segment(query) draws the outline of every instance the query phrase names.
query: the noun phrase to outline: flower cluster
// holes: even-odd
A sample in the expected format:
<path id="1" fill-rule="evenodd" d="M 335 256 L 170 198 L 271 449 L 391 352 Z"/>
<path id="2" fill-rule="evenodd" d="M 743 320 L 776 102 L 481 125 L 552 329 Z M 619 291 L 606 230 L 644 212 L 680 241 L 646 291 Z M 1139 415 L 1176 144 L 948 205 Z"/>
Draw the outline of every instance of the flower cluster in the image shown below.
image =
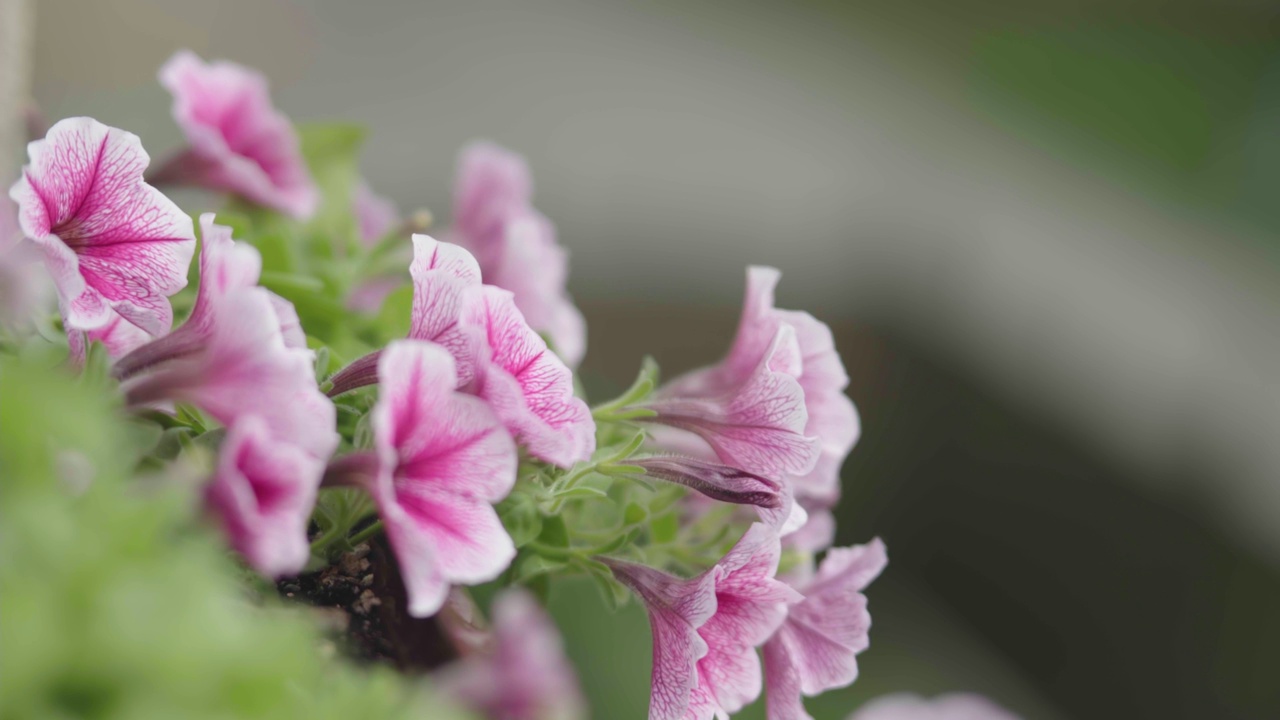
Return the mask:
<path id="1" fill-rule="evenodd" d="M 404 217 L 353 171 L 360 133 L 341 126 L 296 127 L 272 105 L 266 80 L 253 70 L 180 51 L 158 73 L 189 145 L 153 169 L 138 137 L 87 118 L 63 119 L 29 147 L 30 162 L 10 191 L 18 229 L 0 220 L 0 273 L 17 278 L 20 264 L 38 256 L 52 279 L 70 366 L 106 370 L 129 411 L 160 429 L 154 461 L 213 454 L 201 496 L 207 516 L 247 565 L 271 579 L 319 571 L 369 541 L 390 553 L 410 616 L 469 628 L 436 680 L 460 703 L 490 718 L 582 718 L 585 705 L 554 628 L 531 592 L 510 587 L 496 594 L 488 626 L 466 588 L 523 586 L 542 594 L 555 578 L 591 577 L 610 604 L 637 597 L 647 611 L 653 639 L 652 720 L 726 718 L 764 695 L 770 720 L 807 718 L 802 699 L 854 682 L 871 625 L 864 591 L 888 562 L 882 542 L 832 548 L 840 467 L 859 437 L 859 418 L 845 391 L 849 381 L 828 326 L 808 314 L 775 307 L 776 269 L 751 267 L 737 336 L 721 362 L 660 384 L 656 365 L 647 360 L 631 388 L 592 409 L 574 372 L 586 353 L 585 322 L 567 292 L 568 257 L 547 217 L 534 207 L 530 172 L 523 158 L 490 143 L 472 144 L 459 157 L 451 224 L 432 238 L 426 212 Z M 223 209 L 192 219 L 156 188 L 188 185 L 231 197 Z M 5 299 L 6 311 L 36 303 Z"/>

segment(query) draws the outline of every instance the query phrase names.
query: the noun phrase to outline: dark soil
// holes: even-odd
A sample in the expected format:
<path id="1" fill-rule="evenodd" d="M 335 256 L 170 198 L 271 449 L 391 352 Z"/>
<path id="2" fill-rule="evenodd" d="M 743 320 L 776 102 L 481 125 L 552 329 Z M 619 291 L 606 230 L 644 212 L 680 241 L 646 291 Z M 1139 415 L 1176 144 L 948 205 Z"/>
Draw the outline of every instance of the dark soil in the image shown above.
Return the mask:
<path id="1" fill-rule="evenodd" d="M 380 536 L 342 556 L 338 562 L 317 572 L 279 581 L 276 587 L 283 597 L 315 606 L 322 615 L 322 623 L 332 630 L 339 645 L 346 654 L 359 661 L 389 663 L 406 672 L 423 672 L 440 666 L 459 656 L 454 644 L 437 618 L 413 618 L 408 615 L 405 589 L 394 557 L 384 538 Z"/>

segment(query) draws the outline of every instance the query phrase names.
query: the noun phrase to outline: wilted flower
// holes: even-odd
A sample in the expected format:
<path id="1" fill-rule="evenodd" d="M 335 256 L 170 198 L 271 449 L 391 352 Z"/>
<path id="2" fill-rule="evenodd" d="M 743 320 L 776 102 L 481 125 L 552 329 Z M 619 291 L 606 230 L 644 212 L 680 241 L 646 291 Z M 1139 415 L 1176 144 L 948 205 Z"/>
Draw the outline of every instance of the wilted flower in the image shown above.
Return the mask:
<path id="1" fill-rule="evenodd" d="M 295 574 L 303 569 L 309 557 L 307 529 L 325 463 L 296 446 L 273 437 L 267 422 L 252 414 L 235 419 L 223 441 L 215 474 L 206 490 L 206 505 L 220 522 L 232 546 L 256 570 L 270 578 Z"/>
<path id="2" fill-rule="evenodd" d="M 819 451 L 818 440 L 804 435 L 807 417 L 802 388 L 789 369 L 796 349 L 794 331 L 790 326 L 781 326 L 767 349 L 759 358 L 751 371 L 734 383 L 720 383 L 697 386 L 686 383 L 661 388 L 656 397 L 640 406 L 657 414 L 643 419 L 693 433 L 706 442 L 723 462 L 734 467 L 745 468 L 769 477 L 784 478 L 807 473 L 816 461 Z"/>
<path id="3" fill-rule="evenodd" d="M 159 80 L 174 97 L 173 115 L 191 146 L 164 164 L 151 179 L 158 183 L 183 183 L 236 194 L 258 204 L 304 220 L 315 213 L 320 197 L 300 150 L 298 137 L 289 119 L 273 107 L 266 79 L 258 72 L 227 61 L 206 63 L 193 53 L 185 50 L 177 52 L 159 71 Z"/>
<path id="4" fill-rule="evenodd" d="M 476 369 L 475 389 L 478 395 L 488 401 L 507 427 L 533 456 L 562 467 L 589 459 L 595 448 L 595 423 L 585 402 L 574 396 L 572 373 L 560 358 L 550 352 L 542 338 L 527 325 L 508 291 L 486 285 L 478 289 L 464 310 L 463 322 L 483 334 Z"/>
<path id="5" fill-rule="evenodd" d="M 475 143 L 465 148 L 460 156 L 454 197 L 454 222 L 447 239 L 470 250 L 478 260 L 485 283 L 511 291 L 516 305 L 532 328 L 549 336 L 556 351 L 570 367 L 577 367 L 586 351 L 586 328 L 583 318 L 567 294 L 568 255 L 556 240 L 554 225 L 532 206 L 532 184 L 528 167 L 522 157 L 491 143 Z"/>
<path id="6" fill-rule="evenodd" d="M 693 580 L 681 580 L 652 569 L 615 560 L 606 560 L 617 578 L 639 594 L 648 609 L 654 636 L 654 673 L 649 718 L 703 720 L 732 714 L 759 697 L 762 687 L 760 660 L 754 649 L 772 635 L 786 616 L 788 605 L 802 599 L 798 593 L 775 578 L 781 549 L 776 531 L 755 523 L 718 564 Z"/>
<path id="7" fill-rule="evenodd" d="M 39 247 L 54 281 L 68 327 L 80 330 L 100 329 L 119 316 L 152 337 L 168 332 L 172 323 L 172 309 L 167 298 L 184 287 L 195 241 L 190 218 L 158 191 L 142 180 L 149 158 L 136 135 L 104 125 L 90 118 L 68 118 L 55 124 L 44 139 L 28 145 L 31 162 L 9 192 L 19 206 L 19 223 L 26 236 Z"/>
<path id="8" fill-rule="evenodd" d="M 646 476 L 685 486 L 706 497 L 717 501 L 754 506 L 762 521 L 781 532 L 797 528 L 804 524 L 806 518 L 803 509 L 795 506 L 788 485 L 762 476 L 715 462 L 680 456 L 653 456 L 628 459 L 627 464 L 643 469 Z M 798 513 L 793 519 L 793 510 Z"/>
<path id="9" fill-rule="evenodd" d="M 847 720 L 1019 720 L 1018 717 L 984 697 L 969 693 L 952 693 L 940 695 L 931 699 L 926 699 L 914 694 L 902 693 L 877 698 L 867 703 L 851 716 Z"/>
<path id="10" fill-rule="evenodd" d="M 513 587 L 505 591 L 493 601 L 492 647 L 487 651 L 471 655 L 445 671 L 440 678 L 441 687 L 466 706 L 493 720 L 577 720 L 586 716 L 585 705 L 575 674 L 564 653 L 560 636 L 554 624 L 529 593 Z"/>
<path id="11" fill-rule="evenodd" d="M 377 504 L 387 536 L 400 564 L 413 616 L 432 616 L 441 606 L 452 583 L 472 584 L 492 580 L 509 565 L 515 554 L 514 546 L 491 504 L 505 498 L 516 480 L 517 448 L 492 411 L 481 400 L 456 391 L 457 379 L 452 356 L 440 346 L 421 341 L 397 341 L 386 348 L 379 359 L 380 397 L 372 412 L 377 464 L 375 475 L 365 481 Z"/>
<path id="12" fill-rule="evenodd" d="M 769 720 L 811 720 L 804 709 L 801 696 L 813 696 L 830 689 L 846 686 L 856 679 L 858 671 L 856 655 L 868 647 L 871 621 L 863 591 L 888 564 L 884 546 L 878 538 L 866 545 L 830 549 L 814 576 L 800 579 L 796 586 L 805 599 L 789 608 L 786 619 L 764 646 L 765 669 L 768 688 L 766 700 Z"/>

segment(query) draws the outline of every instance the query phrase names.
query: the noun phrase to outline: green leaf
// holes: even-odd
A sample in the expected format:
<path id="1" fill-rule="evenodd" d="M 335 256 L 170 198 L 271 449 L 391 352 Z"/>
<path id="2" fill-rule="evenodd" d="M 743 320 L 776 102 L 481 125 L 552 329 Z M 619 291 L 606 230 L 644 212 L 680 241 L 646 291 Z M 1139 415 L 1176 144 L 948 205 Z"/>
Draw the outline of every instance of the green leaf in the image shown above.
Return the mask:
<path id="1" fill-rule="evenodd" d="M 678 517 L 673 513 L 669 513 L 658 517 L 653 520 L 650 525 L 650 532 L 654 544 L 663 544 L 672 542 L 676 539 L 679 528 Z"/>
<path id="2" fill-rule="evenodd" d="M 648 517 L 648 511 L 636 502 L 629 502 L 625 508 L 624 513 L 624 523 L 627 525 L 636 525 L 645 521 Z"/>
<path id="3" fill-rule="evenodd" d="M 553 516 L 543 519 L 542 530 L 537 539 L 541 543 L 550 547 L 567 548 L 571 545 L 567 527 L 562 516 Z"/>
<path id="4" fill-rule="evenodd" d="M 295 256 L 287 237 L 283 232 L 263 233 L 253 239 L 252 243 L 256 246 L 262 255 L 263 267 L 263 272 L 286 273 L 295 272 L 298 266 Z"/>
<path id="5" fill-rule="evenodd" d="M 603 574 L 592 572 L 590 576 L 600 594 L 602 601 L 611 612 L 615 612 L 629 601 L 630 594 L 628 590 L 608 574 Z"/>
<path id="6" fill-rule="evenodd" d="M 536 507 L 523 498 L 517 498 L 509 503 L 504 503 L 499 509 L 500 517 L 516 548 L 524 547 L 536 539 L 542 531 L 542 518 Z"/>
<path id="7" fill-rule="evenodd" d="M 516 582 L 525 583 L 538 576 L 563 570 L 569 564 L 565 561 L 560 559 L 552 559 L 532 552 L 523 556 L 517 563 L 514 578 Z"/>
<path id="8" fill-rule="evenodd" d="M 603 490 L 585 485 L 580 485 L 558 493 L 554 496 L 561 500 L 567 500 L 608 497 L 608 493 Z"/>

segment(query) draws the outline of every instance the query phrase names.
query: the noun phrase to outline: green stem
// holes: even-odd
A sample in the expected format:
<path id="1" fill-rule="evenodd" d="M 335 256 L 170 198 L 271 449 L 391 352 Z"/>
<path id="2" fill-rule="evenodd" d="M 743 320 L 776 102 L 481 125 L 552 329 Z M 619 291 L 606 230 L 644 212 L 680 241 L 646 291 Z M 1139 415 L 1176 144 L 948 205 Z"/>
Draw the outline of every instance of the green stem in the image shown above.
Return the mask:
<path id="1" fill-rule="evenodd" d="M 350 544 L 354 546 L 366 541 L 383 530 L 382 520 L 378 520 L 349 538 Z"/>

